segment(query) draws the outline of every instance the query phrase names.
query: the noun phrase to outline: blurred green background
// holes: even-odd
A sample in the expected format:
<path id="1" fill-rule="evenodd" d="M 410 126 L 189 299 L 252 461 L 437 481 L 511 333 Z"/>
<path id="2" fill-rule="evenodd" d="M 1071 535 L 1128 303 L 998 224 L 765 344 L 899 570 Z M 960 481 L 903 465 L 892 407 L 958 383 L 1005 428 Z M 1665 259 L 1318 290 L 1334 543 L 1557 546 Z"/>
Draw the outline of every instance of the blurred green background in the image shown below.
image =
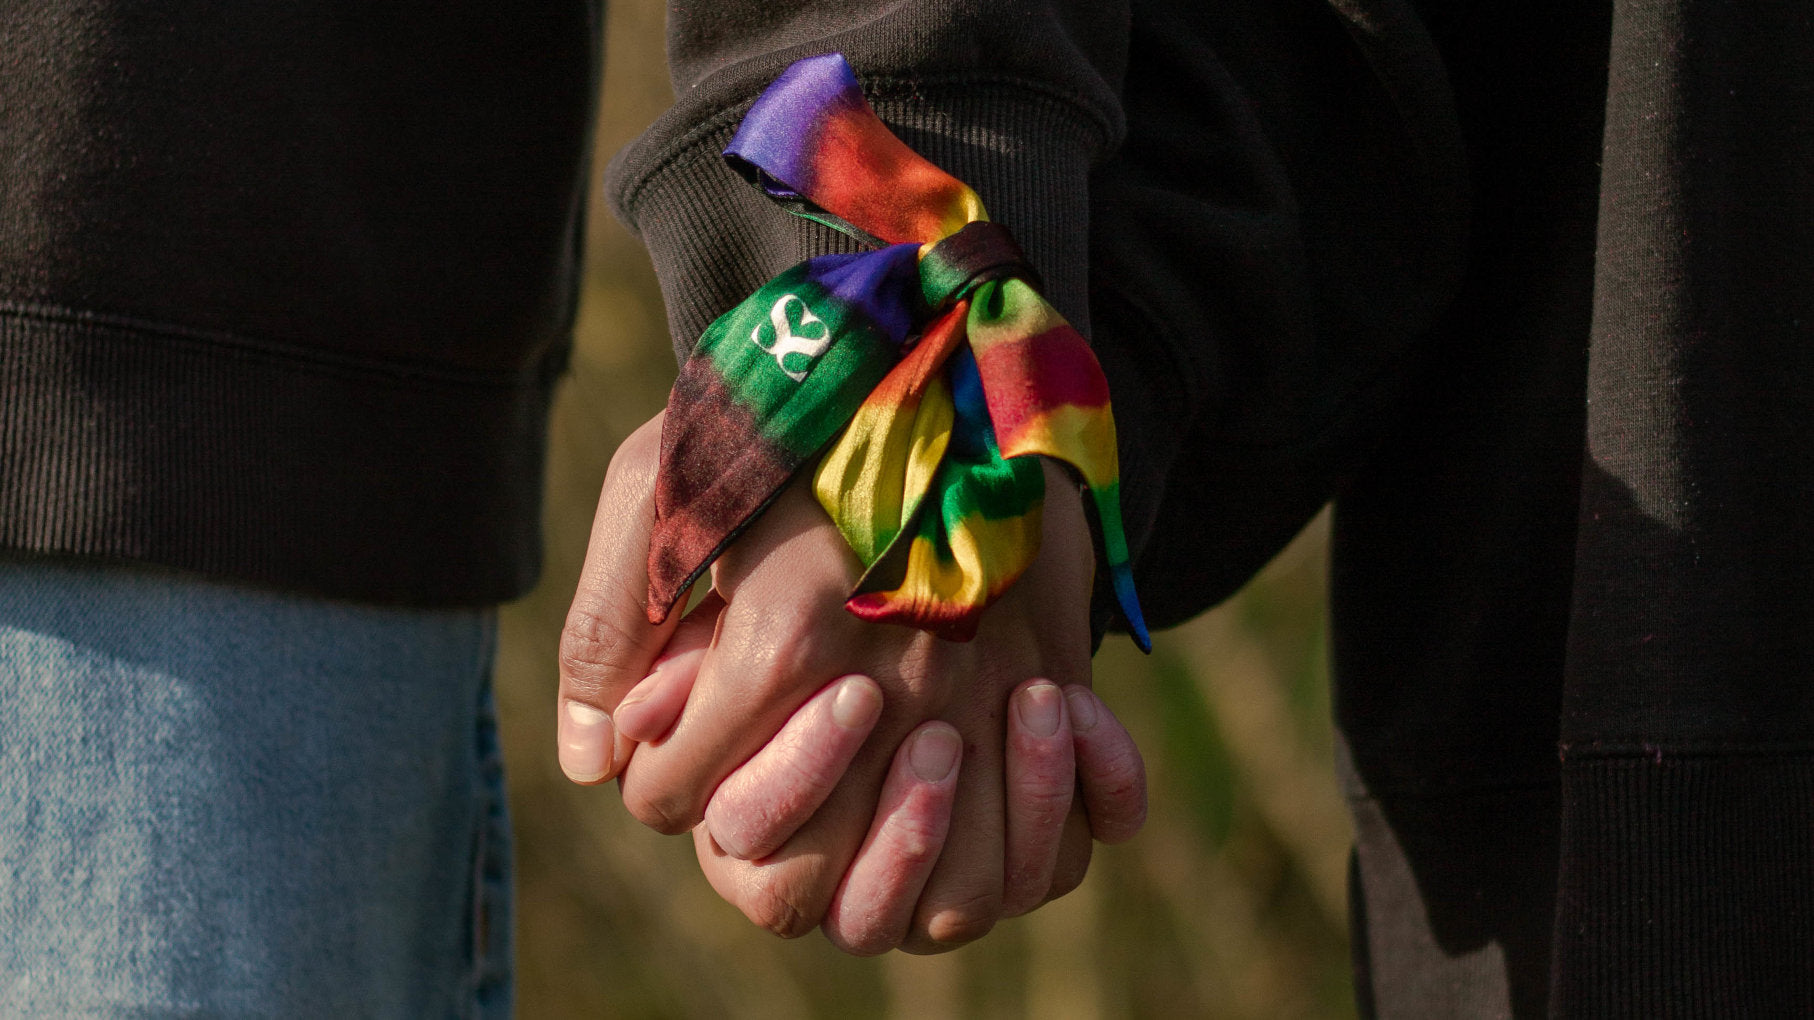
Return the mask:
<path id="1" fill-rule="evenodd" d="M 547 565 L 540 589 L 504 610 L 498 682 L 518 842 L 519 1011 L 527 1019 L 580 1017 L 1340 1017 L 1353 1015 L 1347 958 L 1344 887 L 1349 840 L 1346 816 L 1332 777 L 1324 630 L 1325 520 L 1319 519 L 1235 599 L 1187 626 L 1157 636 L 1153 656 L 1143 657 L 1123 638 L 1111 638 L 1095 661 L 1096 687 L 1134 733 L 1146 756 L 1153 791 L 1148 828 L 1128 845 L 1098 848 L 1090 874 L 1080 890 L 960 951 L 938 957 L 846 958 L 817 935 L 788 943 L 755 928 L 712 893 L 696 870 L 690 839 L 657 835 L 634 822 L 618 803 L 615 786 L 585 790 L 566 783 L 555 766 L 552 737 L 556 646 L 606 465 L 619 440 L 661 407 L 674 372 L 658 291 L 643 251 L 595 198 L 575 357 L 554 418 L 547 505 Z M 663 62 L 662 5 L 651 0 L 612 0 L 598 140 L 599 166 L 665 108 L 671 99 Z"/>

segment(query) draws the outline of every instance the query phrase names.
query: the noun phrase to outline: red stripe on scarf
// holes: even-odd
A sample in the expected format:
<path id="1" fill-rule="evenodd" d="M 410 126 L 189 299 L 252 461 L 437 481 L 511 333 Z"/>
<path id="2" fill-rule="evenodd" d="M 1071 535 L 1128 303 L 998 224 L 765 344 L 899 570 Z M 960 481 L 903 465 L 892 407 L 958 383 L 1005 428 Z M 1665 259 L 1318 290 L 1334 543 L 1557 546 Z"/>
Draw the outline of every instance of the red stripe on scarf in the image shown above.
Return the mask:
<path id="1" fill-rule="evenodd" d="M 1066 404 L 1089 408 L 1106 406 L 1110 401 L 1107 383 L 1081 335 L 1067 323 L 1030 337 L 990 344 L 978 357 L 978 366 L 992 414 L 999 424 L 1004 416 L 1017 420 L 1039 415 L 1041 409 Z"/>

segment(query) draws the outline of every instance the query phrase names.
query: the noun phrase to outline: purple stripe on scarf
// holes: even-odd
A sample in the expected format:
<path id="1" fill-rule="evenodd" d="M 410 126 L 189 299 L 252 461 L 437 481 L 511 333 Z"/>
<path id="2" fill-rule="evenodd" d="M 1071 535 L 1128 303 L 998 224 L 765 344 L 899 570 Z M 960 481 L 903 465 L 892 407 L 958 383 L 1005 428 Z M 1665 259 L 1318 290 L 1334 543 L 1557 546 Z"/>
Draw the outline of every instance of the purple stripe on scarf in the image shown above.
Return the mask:
<path id="1" fill-rule="evenodd" d="M 824 122 L 841 110 L 865 107 L 866 101 L 851 69 L 840 54 L 832 54 L 799 60 L 788 68 L 763 94 L 746 115 L 724 155 L 761 171 L 760 187 L 774 199 L 799 200 L 816 190 L 815 163 L 819 149 L 815 139 Z"/>

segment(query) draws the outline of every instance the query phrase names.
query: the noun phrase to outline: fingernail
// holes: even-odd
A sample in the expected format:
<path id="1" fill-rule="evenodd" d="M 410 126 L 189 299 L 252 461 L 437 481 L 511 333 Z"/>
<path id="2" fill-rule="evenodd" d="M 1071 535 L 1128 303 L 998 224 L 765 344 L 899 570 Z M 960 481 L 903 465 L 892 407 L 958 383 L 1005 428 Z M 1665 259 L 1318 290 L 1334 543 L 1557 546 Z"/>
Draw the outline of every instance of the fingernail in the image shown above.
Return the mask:
<path id="1" fill-rule="evenodd" d="M 924 781 L 937 782 L 946 778 L 956 764 L 960 750 L 960 741 L 955 731 L 942 727 L 934 727 L 921 732 L 915 739 L 914 745 L 909 752 L 909 761 L 915 773 Z"/>
<path id="2" fill-rule="evenodd" d="M 833 720 L 839 726 L 849 731 L 870 726 L 879 715 L 882 705 L 879 692 L 874 685 L 860 678 L 852 677 L 843 681 L 835 695 L 831 708 Z"/>
<path id="3" fill-rule="evenodd" d="M 1024 688 L 1017 698 L 1017 710 L 1022 724 L 1033 736 L 1048 737 L 1056 733 L 1059 725 L 1061 693 L 1055 684 L 1040 682 Z"/>
<path id="4" fill-rule="evenodd" d="M 1087 732 L 1095 727 L 1098 721 L 1098 712 L 1095 699 L 1089 692 L 1078 686 L 1066 691 L 1066 699 L 1074 732 Z"/>
<path id="5" fill-rule="evenodd" d="M 557 728 L 558 759 L 563 772 L 573 781 L 579 783 L 596 783 L 609 772 L 612 764 L 614 734 L 610 716 L 596 707 L 568 699 L 564 704 Z"/>

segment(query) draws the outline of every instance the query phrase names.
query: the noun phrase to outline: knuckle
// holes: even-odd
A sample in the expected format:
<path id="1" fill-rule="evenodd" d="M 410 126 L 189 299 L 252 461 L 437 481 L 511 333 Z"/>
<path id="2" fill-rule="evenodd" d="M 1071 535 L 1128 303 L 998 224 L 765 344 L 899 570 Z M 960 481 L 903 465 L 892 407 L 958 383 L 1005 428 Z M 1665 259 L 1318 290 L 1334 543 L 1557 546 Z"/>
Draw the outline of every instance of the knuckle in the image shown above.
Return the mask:
<path id="1" fill-rule="evenodd" d="M 757 859 L 776 850 L 815 814 L 844 772 L 838 751 L 812 735 L 784 730 L 752 761 L 719 786 L 706 810 L 706 819 L 714 835 L 722 833 L 731 840 L 720 844 L 742 860 Z"/>
<path id="2" fill-rule="evenodd" d="M 803 680 L 810 680 L 815 686 L 832 678 L 819 675 L 827 671 L 831 656 L 827 635 L 806 619 L 791 619 L 775 627 L 771 634 L 781 639 L 764 644 L 762 653 L 772 666 L 766 679 L 769 684 L 786 689 L 798 687 Z"/>
<path id="3" fill-rule="evenodd" d="M 845 758 L 838 746 L 816 734 L 789 734 L 786 742 L 774 749 L 782 756 L 776 768 L 776 777 L 769 787 L 772 792 L 768 803 L 762 806 L 763 821 L 770 825 L 792 824 L 802 821 L 816 810 L 843 775 Z"/>
<path id="4" fill-rule="evenodd" d="M 558 663 L 563 674 L 581 686 L 594 687 L 615 679 L 642 679 L 625 675 L 634 672 L 637 656 L 645 646 L 644 635 L 623 626 L 589 606 L 576 602 L 568 616 L 559 642 Z"/>
<path id="5" fill-rule="evenodd" d="M 897 817 L 889 822 L 880 837 L 887 852 L 901 870 L 914 871 L 932 863 L 941 852 L 945 834 L 945 825 L 933 820 L 916 817 Z"/>
<path id="6" fill-rule="evenodd" d="M 790 711 L 821 685 L 830 679 L 825 639 L 801 621 L 775 620 L 773 630 L 763 626 L 740 626 L 735 633 L 727 633 L 720 642 L 715 657 L 717 671 L 741 691 L 747 705 L 787 705 Z"/>
<path id="7" fill-rule="evenodd" d="M 1064 817 L 1070 810 L 1074 794 L 1074 783 L 1068 769 L 1061 777 L 1055 768 L 1051 774 L 1039 774 L 1016 781 L 1013 785 L 1012 794 L 1018 807 L 1017 811 L 1035 822 L 1049 822 Z"/>
<path id="8" fill-rule="evenodd" d="M 752 899 L 744 908 L 745 915 L 755 924 L 782 938 L 789 939 L 799 938 L 815 928 L 819 919 L 817 914 L 809 912 L 789 894 L 788 890 L 771 886 L 762 886 L 757 889 Z"/>
<path id="9" fill-rule="evenodd" d="M 781 843 L 776 833 L 783 827 L 761 805 L 751 802 L 742 790 L 731 789 L 728 781 L 713 796 L 704 813 L 705 825 L 721 848 L 732 857 L 746 861 L 758 859 L 773 851 Z"/>
<path id="10" fill-rule="evenodd" d="M 1048 846 L 1057 838 L 1060 830 L 1073 807 L 1073 792 L 1069 789 L 1054 790 L 1042 786 L 1030 788 L 1015 788 L 1012 793 L 1013 800 L 1010 806 L 1010 832 L 1023 843 Z"/>
<path id="11" fill-rule="evenodd" d="M 999 890 L 967 897 L 939 907 L 928 917 L 924 926 L 925 937 L 934 943 L 950 947 L 955 947 L 980 939 L 992 929 L 1002 913 L 1002 898 Z"/>
<path id="12" fill-rule="evenodd" d="M 621 797 L 626 808 L 640 823 L 665 835 L 676 835 L 689 831 L 698 821 L 696 811 L 681 798 L 650 793 L 633 784 L 625 782 Z"/>
<path id="13" fill-rule="evenodd" d="M 900 935 L 884 928 L 878 919 L 865 917 L 855 924 L 846 924 L 841 920 L 827 919 L 824 928 L 826 936 L 840 951 L 852 956 L 869 957 L 881 955 L 900 945 Z"/>
<path id="14" fill-rule="evenodd" d="M 704 823 L 713 840 L 724 853 L 737 860 L 748 861 L 755 859 L 761 852 L 755 841 L 746 833 L 740 819 L 733 813 L 720 808 L 716 798 L 705 810 Z"/>

